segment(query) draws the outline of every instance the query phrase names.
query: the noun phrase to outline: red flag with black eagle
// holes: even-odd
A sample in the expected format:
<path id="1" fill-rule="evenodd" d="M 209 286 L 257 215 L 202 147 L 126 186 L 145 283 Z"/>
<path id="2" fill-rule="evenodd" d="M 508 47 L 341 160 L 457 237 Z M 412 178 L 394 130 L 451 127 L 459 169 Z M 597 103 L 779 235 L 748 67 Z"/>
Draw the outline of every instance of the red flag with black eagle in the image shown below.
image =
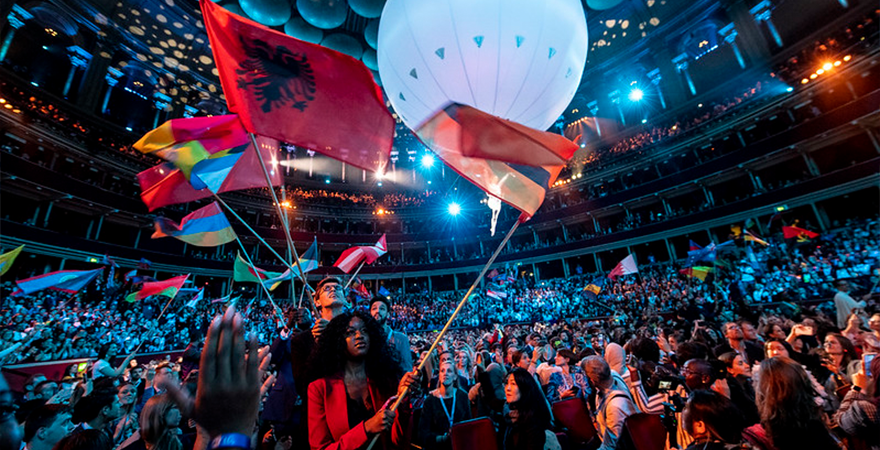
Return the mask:
<path id="1" fill-rule="evenodd" d="M 209 0 L 201 0 L 200 5 L 215 61 L 229 110 L 238 114 L 248 131 L 310 149 L 366 170 L 383 171 L 391 151 L 395 123 L 369 70 L 359 61 L 349 56 L 321 46 L 304 42 L 231 13 Z"/>

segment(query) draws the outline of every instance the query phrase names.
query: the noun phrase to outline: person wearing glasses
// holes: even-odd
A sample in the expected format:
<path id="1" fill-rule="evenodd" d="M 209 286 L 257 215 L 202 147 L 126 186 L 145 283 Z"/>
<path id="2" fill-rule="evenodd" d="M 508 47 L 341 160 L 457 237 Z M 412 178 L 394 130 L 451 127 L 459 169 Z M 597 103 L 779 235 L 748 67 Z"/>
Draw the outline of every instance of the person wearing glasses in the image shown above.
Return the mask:
<path id="1" fill-rule="evenodd" d="M 309 437 L 307 419 L 308 402 L 306 397 L 309 383 L 315 379 L 308 367 L 308 363 L 319 342 L 321 336 L 328 325 L 334 318 L 348 311 L 350 308 L 343 282 L 338 277 L 327 277 L 320 281 L 316 286 L 313 298 L 318 315 L 310 331 L 298 333 L 289 338 L 287 345 L 273 345 L 271 363 L 282 374 L 289 368 L 294 382 L 295 394 L 300 398 L 299 405 L 293 414 L 299 416 L 298 423 L 292 436 L 293 448 L 309 448 Z M 293 418 L 294 423 L 298 420 Z"/>

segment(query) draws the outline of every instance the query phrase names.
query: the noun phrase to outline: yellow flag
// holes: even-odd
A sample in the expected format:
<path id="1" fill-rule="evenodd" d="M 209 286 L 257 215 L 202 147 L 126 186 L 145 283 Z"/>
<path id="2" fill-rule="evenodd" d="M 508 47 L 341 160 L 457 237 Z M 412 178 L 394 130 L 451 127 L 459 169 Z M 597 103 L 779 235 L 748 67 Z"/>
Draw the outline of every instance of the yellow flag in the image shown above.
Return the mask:
<path id="1" fill-rule="evenodd" d="M 17 248 L 11 251 L 4 254 L 0 255 L 0 275 L 4 274 L 10 269 L 16 258 L 25 246 L 22 245 Z"/>

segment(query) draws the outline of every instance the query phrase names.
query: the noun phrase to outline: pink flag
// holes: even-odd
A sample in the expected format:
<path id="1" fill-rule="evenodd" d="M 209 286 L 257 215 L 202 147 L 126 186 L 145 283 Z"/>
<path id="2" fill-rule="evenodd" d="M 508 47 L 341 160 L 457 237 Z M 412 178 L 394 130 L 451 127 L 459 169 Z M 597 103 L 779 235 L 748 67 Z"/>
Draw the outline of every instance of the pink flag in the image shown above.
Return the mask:
<path id="1" fill-rule="evenodd" d="M 638 273 L 638 269 L 632 254 L 628 255 L 628 256 L 618 263 L 616 267 L 609 273 L 608 278 L 615 279 L 619 276 L 635 273 Z"/>
<path id="2" fill-rule="evenodd" d="M 367 264 L 371 264 L 381 256 L 387 253 L 386 237 L 384 233 L 375 246 L 358 246 L 347 249 L 334 264 L 334 266 L 340 268 L 343 272 L 348 273 L 364 260 Z"/>

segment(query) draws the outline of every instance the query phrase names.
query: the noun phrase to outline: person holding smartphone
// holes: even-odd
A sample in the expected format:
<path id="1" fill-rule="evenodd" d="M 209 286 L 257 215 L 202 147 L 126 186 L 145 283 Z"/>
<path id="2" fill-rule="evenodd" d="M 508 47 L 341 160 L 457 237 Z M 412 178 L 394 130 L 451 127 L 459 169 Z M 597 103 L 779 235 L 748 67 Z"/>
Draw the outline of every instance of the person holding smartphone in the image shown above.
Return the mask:
<path id="1" fill-rule="evenodd" d="M 880 410 L 880 359 L 874 354 L 865 354 L 860 371 L 853 375 L 853 387 L 842 400 L 840 407 L 834 416 L 834 423 L 838 425 L 847 433 L 850 438 L 862 441 L 866 447 L 873 450 L 880 449 Z"/>
<path id="2" fill-rule="evenodd" d="M 586 395 L 590 393 L 586 376 L 576 364 L 577 357 L 571 349 L 563 348 L 558 351 L 555 358 L 555 364 L 560 370 L 552 373 L 549 377 L 549 381 L 545 389 L 547 400 L 551 403 L 556 401 L 574 397 L 582 398 Z"/>

